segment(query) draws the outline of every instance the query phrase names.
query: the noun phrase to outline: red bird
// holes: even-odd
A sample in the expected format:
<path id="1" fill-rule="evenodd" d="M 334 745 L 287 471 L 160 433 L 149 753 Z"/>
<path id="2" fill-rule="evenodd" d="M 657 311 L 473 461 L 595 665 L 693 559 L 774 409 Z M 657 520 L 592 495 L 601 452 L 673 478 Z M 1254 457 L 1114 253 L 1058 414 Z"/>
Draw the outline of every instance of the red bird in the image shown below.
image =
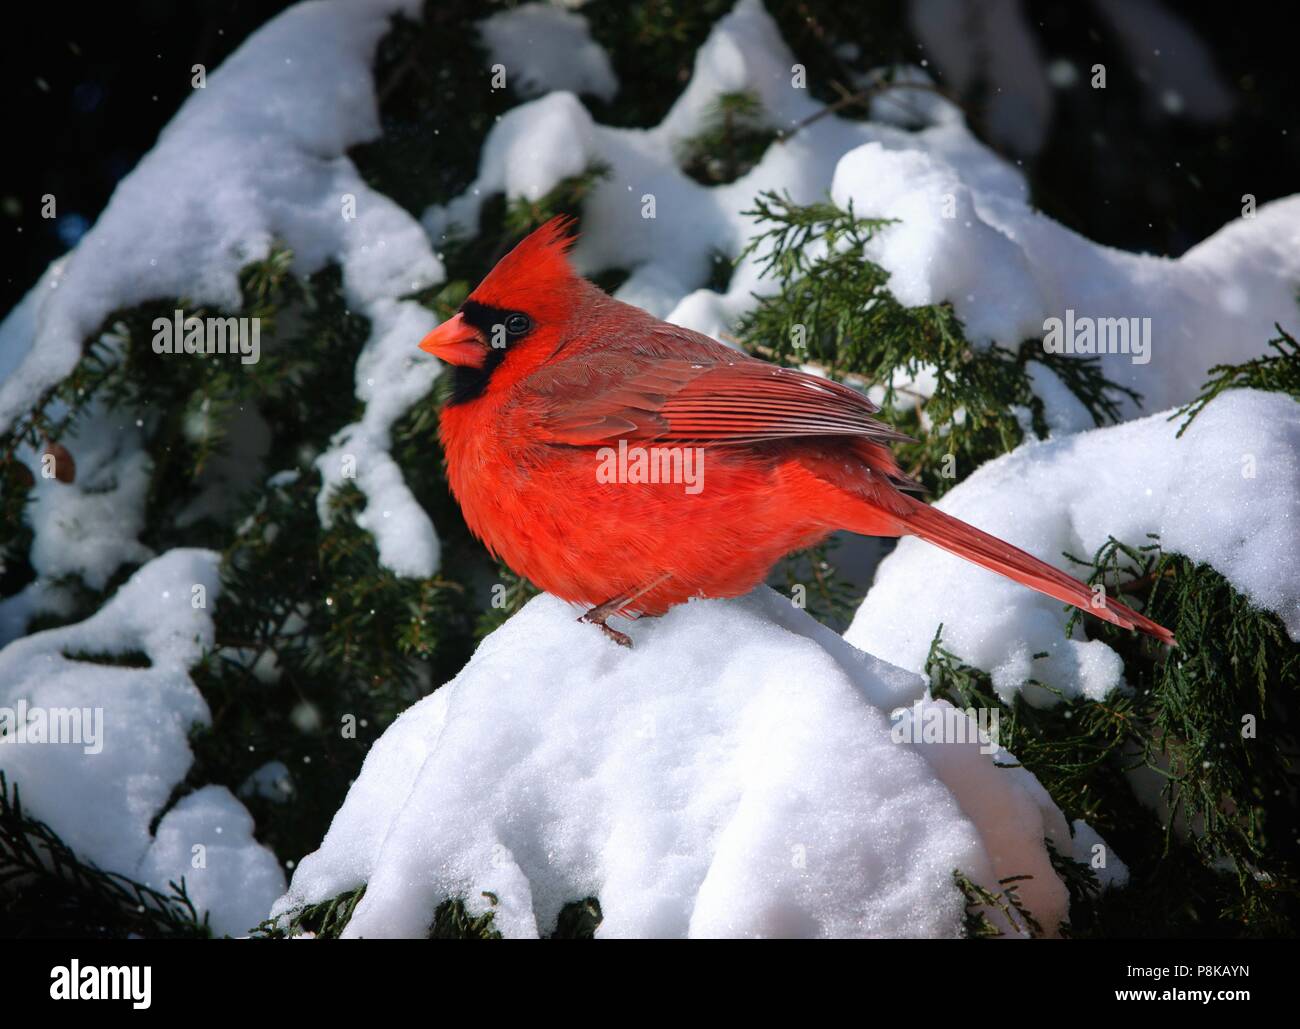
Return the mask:
<path id="1" fill-rule="evenodd" d="M 838 529 L 887 538 L 911 534 L 1068 604 L 1173 645 L 1171 632 L 1116 601 L 1094 609 L 1089 587 L 1042 561 L 900 491 L 915 488 L 885 444 L 904 437 L 871 416 L 879 409 L 854 389 L 796 370 L 773 366 L 612 298 L 574 272 L 565 253 L 572 242 L 565 219 L 554 218 L 505 255 L 453 317 L 425 337 L 419 347 L 453 366 L 453 389 L 439 420 L 450 484 L 471 530 L 516 572 L 561 599 L 591 607 L 583 617 L 626 646 L 631 640 L 604 623 L 612 615 L 657 615 L 692 597 L 734 597 L 752 590 L 784 554 L 816 544 Z"/>

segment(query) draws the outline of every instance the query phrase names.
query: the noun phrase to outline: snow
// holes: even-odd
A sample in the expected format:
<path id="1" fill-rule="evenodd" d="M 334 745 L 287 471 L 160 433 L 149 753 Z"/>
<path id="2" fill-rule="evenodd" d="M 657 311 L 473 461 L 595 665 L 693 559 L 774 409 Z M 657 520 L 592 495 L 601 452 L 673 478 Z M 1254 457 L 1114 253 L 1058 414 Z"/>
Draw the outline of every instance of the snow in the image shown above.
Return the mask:
<path id="1" fill-rule="evenodd" d="M 573 256 L 587 273 L 618 266 L 632 273 L 615 295 L 666 319 L 720 338 L 774 286 L 759 276 L 760 252 L 739 263 L 725 294 L 704 289 L 714 252 L 735 259 L 756 228 L 745 212 L 761 190 L 781 190 L 802 204 L 830 196 L 862 215 L 901 218 L 901 224 L 885 229 L 868 254 L 892 274 L 889 286 L 906 305 L 952 302 L 973 344 L 1017 347 L 1026 339 L 1043 340 L 1050 318 L 1150 318 L 1150 359 L 1137 364 L 1132 353 L 1107 353 L 1101 358 L 1106 376 L 1143 394 L 1143 407 L 1122 401 L 1125 418 L 1183 403 L 1194 396 L 1214 363 L 1236 363 L 1263 352 L 1276 323 L 1297 326 L 1294 284 L 1300 277 L 1300 196 L 1277 201 L 1229 224 L 1176 260 L 1094 244 L 1031 207 L 1023 174 L 973 137 L 953 105 L 913 90 L 877 97 L 873 107 L 886 121 L 856 122 L 829 115 L 770 146 L 757 166 L 735 182 L 707 188 L 687 177 L 675 163 L 678 144 L 702 130 L 719 95 L 740 90 L 756 93 L 771 127 L 786 130 L 821 110 L 805 90 L 792 85 L 793 56 L 757 0 L 742 0 L 713 30 L 698 54 L 691 81 L 660 124 L 644 130 L 600 126 L 572 93 L 557 91 L 506 112 L 486 139 L 477 178 L 461 196 L 424 214 L 424 225 L 436 239 L 450 229 L 474 232 L 483 200 L 495 193 L 536 200 L 564 179 L 600 162 L 610 170 L 584 203 L 583 233 Z M 1059 428 L 1080 429 L 1077 407 L 1051 375 L 1035 375 L 1050 421 Z M 897 127 L 906 100 L 911 124 L 929 121 L 919 132 Z M 644 217 L 646 196 L 655 198 L 654 218 Z M 906 82 L 928 81 L 913 70 L 899 76 Z"/>
<path id="2" fill-rule="evenodd" d="M 472 912 L 494 911 L 494 926 L 509 937 L 547 934 L 565 902 L 598 896 L 604 916 L 598 936 L 955 936 L 960 928 L 964 903 L 951 878 L 955 867 L 992 889 L 1004 875 L 1032 874 L 1021 895 L 1047 926 L 1066 917 L 1066 893 L 1047 861 L 1044 836 L 1069 851 L 1069 828 L 1040 785 L 1024 769 L 995 767 L 1015 760 L 978 742 L 894 743 L 890 712 L 913 718 L 913 702 L 926 706 L 923 680 L 857 651 L 777 593 L 763 587 L 741 601 L 698 601 L 630 626 L 635 648 L 618 648 L 556 598 L 539 596 L 486 640 L 458 677 L 402 714 L 375 745 L 319 850 L 299 863 L 289 891 L 273 908 L 277 916 L 367 883 L 346 935 L 367 937 L 422 936 L 440 901 L 460 897 Z"/>
<path id="3" fill-rule="evenodd" d="M 1026 445 L 983 466 L 934 505 L 1076 575 L 1081 570 L 1062 557 L 1064 551 L 1087 560 L 1112 536 L 1131 545 L 1144 545 L 1157 533 L 1164 549 L 1210 565 L 1258 607 L 1278 614 L 1293 639 L 1300 638 L 1300 404 L 1282 394 L 1237 389 L 1221 395 L 1204 409 L 1180 440 L 1175 436 L 1183 419 L 1168 420 L 1172 411 L 1116 426 Z M 1063 635 L 1069 611 L 1058 602 L 910 537 L 880 563 L 875 581 L 845 635 L 852 644 L 903 667 L 921 672 L 934 633 L 942 622 L 945 647 L 970 664 L 990 672 L 1000 696 L 1007 700 L 1020 690 L 1031 703 L 1051 705 L 1056 696 L 1027 682 L 1033 678 L 1069 697 L 1102 698 L 1122 683 L 1122 663 L 1114 650 L 1077 628 L 1072 640 Z"/>
<path id="4" fill-rule="evenodd" d="M 30 556 L 32 566 L 45 583 L 67 574 L 77 574 L 91 589 L 103 589 L 111 575 L 124 563 L 141 563 L 154 554 L 137 540 L 145 526 L 144 507 L 153 465 L 141 444 L 141 434 L 133 421 L 96 403 L 64 443 L 76 459 L 77 475 L 72 484 L 37 474 L 27 515 L 34 536 Z M 39 458 L 31 462 L 39 468 Z"/>
<path id="5" fill-rule="evenodd" d="M 404 411 L 427 394 L 439 369 L 436 361 L 427 360 L 412 346 L 437 325 L 433 315 L 415 302 L 376 300 L 369 308 L 374 333 L 356 362 L 356 395 L 367 403 L 361 420 L 340 430 L 331 442 L 331 447 L 315 460 L 323 483 L 317 502 L 322 524 L 329 524 L 328 502 L 332 491 L 350 480 L 368 497 L 366 506 L 356 517 L 356 524 L 375 535 L 380 564 L 403 576 L 426 577 L 436 573 L 442 551 L 430 519 L 406 485 L 399 468 L 389 453 L 391 427 Z"/>
<path id="6" fill-rule="evenodd" d="M 544 92 L 562 90 L 593 95 L 605 101 L 612 100 L 618 89 L 618 83 L 605 52 L 590 37 L 586 19 L 579 14 L 542 3 L 530 3 L 495 14 L 479 23 L 481 37 L 488 51 L 490 64 L 505 66 L 508 83 L 523 97 L 532 97 Z"/>
<path id="7" fill-rule="evenodd" d="M 960 108 L 936 90 L 934 81 L 923 69 L 910 65 L 897 65 L 875 69 L 857 80 L 858 87 L 879 90 L 870 98 L 870 120 L 913 129 L 921 129 L 943 122 L 960 122 L 964 117 Z M 883 88 L 885 83 L 889 83 L 891 88 Z"/>
<path id="8" fill-rule="evenodd" d="M 936 153 L 892 151 L 881 144 L 868 144 L 848 154 L 839 162 L 831 192 L 836 202 L 864 216 L 900 217 L 901 224 L 884 228 L 867 253 L 891 273 L 889 288 L 909 307 L 951 301 L 972 342 L 1017 345 L 1022 339 L 1044 339 L 1048 318 L 1150 318 L 1150 351 L 1145 355 L 1110 353 L 1101 357 L 1106 377 L 1141 392 L 1147 412 L 1173 406 L 1193 397 L 1214 364 L 1239 362 L 1262 351 L 1277 322 L 1295 326 L 1297 314 L 1293 283 L 1299 278 L 1300 196 L 1260 207 L 1254 218 L 1237 220 L 1175 261 L 1096 245 L 1032 209 L 1021 195 L 974 187 L 960 165 Z"/>
<path id="9" fill-rule="evenodd" d="M 1075 862 L 1091 866 L 1103 889 L 1121 888 L 1127 885 L 1130 877 L 1129 870 L 1124 862 L 1114 855 L 1099 834 L 1082 819 L 1076 819 L 1071 826 L 1073 837 L 1071 856 Z"/>
<path id="10" fill-rule="evenodd" d="M 284 888 L 284 877 L 273 854 L 253 840 L 254 822 L 246 810 L 226 788 L 209 784 L 182 798 L 160 820 L 153 842 L 136 872 L 137 879 L 167 894 L 166 883 L 184 873 L 188 893 L 197 910 L 211 912 L 210 926 L 216 935 L 245 936 L 267 916 L 268 900 Z"/>
<path id="11" fill-rule="evenodd" d="M 12 596 L 0 600 L 0 648 L 22 635 L 33 619 L 44 614 L 51 614 L 66 618 L 72 614 L 74 607 L 73 600 L 63 588 L 56 584 L 38 578 Z"/>
<path id="12" fill-rule="evenodd" d="M 182 879 L 200 911 L 208 907 L 217 933 L 241 934 L 259 922 L 284 883 L 275 855 L 254 840 L 250 816 L 227 790 L 210 785 L 181 798 L 150 833 L 151 822 L 163 811 L 194 760 L 186 738 L 193 727 L 210 723 L 209 709 L 187 672 L 214 642 L 210 606 L 220 591 L 217 553 L 177 547 L 140 568 L 99 611 L 84 621 L 21 638 L 0 651 L 0 709 L 85 709 L 102 721 L 97 748 L 64 739 L 43 741 L 0 737 L 0 771 L 20 789 L 25 810 L 48 824 L 81 859 L 169 893 L 168 882 Z M 69 656 L 121 655 L 134 651 L 147 655 L 149 667 L 118 666 Z M 195 845 L 207 847 L 205 867 L 194 867 Z"/>
<path id="13" fill-rule="evenodd" d="M 1033 275 L 1029 257 L 1013 240 L 979 218 L 975 195 L 950 163 L 919 150 L 887 150 L 876 142 L 852 150 L 838 162 L 830 194 L 840 208 L 852 207 L 859 216 L 896 218 L 900 224 L 886 227 L 867 247 L 866 256 L 890 271 L 889 290 L 899 302 L 908 307 L 926 306 L 951 299 L 972 340 L 993 340 L 1009 331 L 1009 338 L 1031 335 L 1038 308 L 1021 286 Z M 950 197 L 951 208 L 945 208 L 944 199 Z"/>
<path id="14" fill-rule="evenodd" d="M 188 297 L 191 303 L 230 312 L 240 308 L 239 270 L 268 255 L 277 240 L 294 251 L 293 272 L 307 276 L 333 260 L 341 265 L 348 304 L 373 320 L 373 333 L 358 364 L 357 398 L 373 400 L 377 381 L 406 398 L 427 394 L 439 367 L 411 346 L 437 322 L 421 305 L 398 298 L 443 280 L 444 272 L 419 224 L 395 203 L 367 186 L 345 153 L 350 146 L 376 138 L 380 131 L 370 67 L 373 51 L 395 12 L 418 18 L 420 5 L 412 0 L 341 0 L 299 4 L 268 23 L 207 77 L 207 87 L 193 92 L 137 167 L 120 183 L 104 212 L 71 253 L 55 262 L 24 300 L 0 325 L 0 384 L 0 427 L 9 426 L 46 389 L 63 378 L 76 366 L 85 339 L 95 334 L 111 312 L 157 298 Z M 362 520 L 377 537 L 382 562 L 401 574 L 427 576 L 437 569 L 438 543 L 430 520 L 415 501 L 387 452 L 387 431 L 402 409 L 380 399 L 368 408 L 361 422 L 340 432 L 334 448 L 319 458 L 326 493 L 341 484 L 343 454 L 353 457 L 356 483 L 369 498 Z"/>
<path id="15" fill-rule="evenodd" d="M 240 796 L 258 796 L 278 801 L 285 801 L 292 797 L 294 790 L 292 776 L 287 766 L 280 760 L 265 763 L 249 775 L 238 791 Z"/>

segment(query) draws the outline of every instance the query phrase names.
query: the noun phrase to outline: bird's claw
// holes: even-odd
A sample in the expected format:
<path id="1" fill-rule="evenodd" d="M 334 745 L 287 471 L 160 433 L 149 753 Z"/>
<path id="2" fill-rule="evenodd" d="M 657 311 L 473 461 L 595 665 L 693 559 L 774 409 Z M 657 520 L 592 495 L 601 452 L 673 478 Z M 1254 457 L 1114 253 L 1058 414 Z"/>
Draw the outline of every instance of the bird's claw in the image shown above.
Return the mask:
<path id="1" fill-rule="evenodd" d="M 632 645 L 632 640 L 630 636 L 605 624 L 604 620 L 597 612 L 597 608 L 578 617 L 577 621 L 584 623 L 597 625 L 607 637 L 619 645 L 630 649 Z"/>
<path id="2" fill-rule="evenodd" d="M 633 645 L 631 637 L 627 634 L 613 628 L 605 624 L 601 624 L 600 627 L 607 637 L 614 641 L 618 645 L 631 649 Z"/>

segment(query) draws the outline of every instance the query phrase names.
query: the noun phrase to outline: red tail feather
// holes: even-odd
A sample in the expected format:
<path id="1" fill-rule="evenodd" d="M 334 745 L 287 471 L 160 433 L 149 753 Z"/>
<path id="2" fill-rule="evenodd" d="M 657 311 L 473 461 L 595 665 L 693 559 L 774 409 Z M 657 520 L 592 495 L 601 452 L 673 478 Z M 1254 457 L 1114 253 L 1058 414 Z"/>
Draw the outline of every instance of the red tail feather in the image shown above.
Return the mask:
<path id="1" fill-rule="evenodd" d="M 907 498 L 910 511 L 900 519 L 905 531 L 983 567 L 1008 577 L 1033 589 L 1125 628 L 1137 629 L 1171 646 L 1178 645 L 1169 630 L 1115 600 L 1107 599 L 1102 607 L 1093 607 L 1093 591 L 1085 584 L 1025 552 L 968 524 L 924 503 Z"/>

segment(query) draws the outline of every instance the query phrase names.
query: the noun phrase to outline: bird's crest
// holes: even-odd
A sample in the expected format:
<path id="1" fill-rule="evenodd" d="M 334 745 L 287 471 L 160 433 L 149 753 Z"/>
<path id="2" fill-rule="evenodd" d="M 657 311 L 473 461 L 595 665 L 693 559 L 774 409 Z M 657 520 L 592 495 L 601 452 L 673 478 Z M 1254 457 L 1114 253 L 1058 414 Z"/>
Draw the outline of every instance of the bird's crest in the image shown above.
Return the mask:
<path id="1" fill-rule="evenodd" d="M 557 215 L 529 234 L 501 259 L 489 274 L 470 295 L 472 299 L 496 307 L 518 306 L 518 300 L 547 294 L 575 276 L 566 253 L 577 240 L 573 232 L 576 221 L 567 215 Z"/>

